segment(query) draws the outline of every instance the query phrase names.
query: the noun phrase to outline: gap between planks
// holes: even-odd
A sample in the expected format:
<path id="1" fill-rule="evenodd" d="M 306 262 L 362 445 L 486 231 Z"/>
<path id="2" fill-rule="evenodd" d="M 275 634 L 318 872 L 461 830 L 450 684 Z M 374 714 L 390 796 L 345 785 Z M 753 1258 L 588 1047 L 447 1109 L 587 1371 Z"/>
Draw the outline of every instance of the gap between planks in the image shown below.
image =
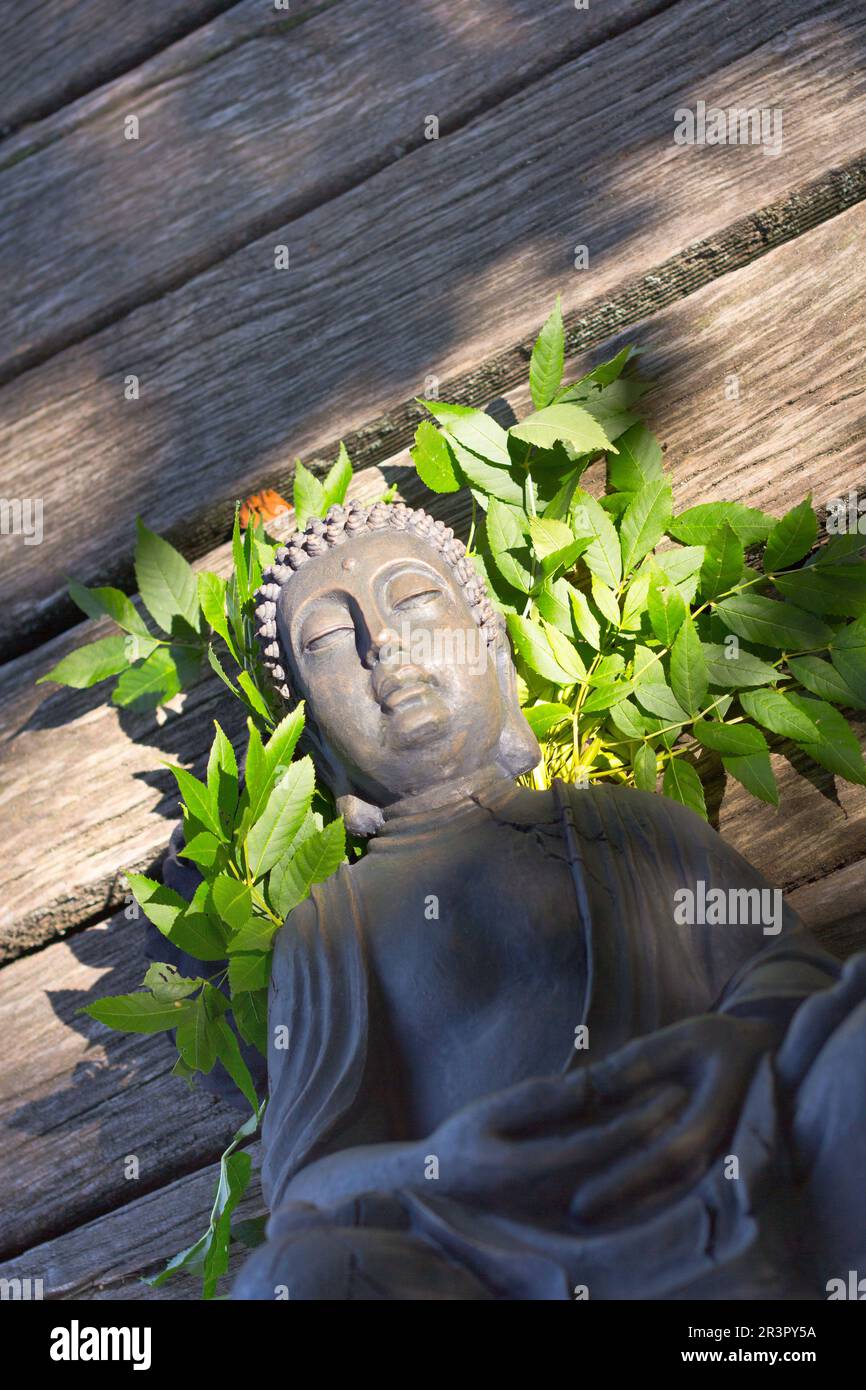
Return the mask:
<path id="1" fill-rule="evenodd" d="M 9 384 L 3 398 L 8 424 L 1 463 L 12 495 L 27 495 L 36 471 L 53 534 L 37 565 L 13 547 L 7 563 L 8 601 L 0 618 L 3 651 L 20 650 L 72 621 L 63 578 L 68 569 L 87 582 L 130 582 L 129 516 L 144 510 L 155 529 L 177 535 L 188 555 L 201 555 L 225 534 L 224 500 L 271 475 L 292 439 L 294 452 L 316 456 L 324 440 L 357 431 L 394 402 L 418 393 L 430 371 L 449 383 L 531 333 L 560 287 L 567 312 L 616 296 L 623 285 L 657 269 L 659 244 L 707 250 L 744 207 L 768 206 L 862 153 L 866 100 L 856 85 L 856 53 L 866 37 L 862 16 L 847 3 L 796 11 L 790 31 L 791 5 L 735 9 L 721 45 L 706 41 L 706 28 L 686 25 L 681 4 L 640 26 L 640 43 L 616 41 L 564 67 L 450 136 L 391 164 L 368 182 L 291 223 L 284 231 L 297 251 L 296 273 L 278 290 L 265 264 L 274 252 L 266 238 Z M 716 101 L 757 102 L 772 86 L 788 113 L 784 159 L 767 159 L 760 150 L 678 149 L 671 141 L 671 111 L 710 83 Z M 147 389 L 134 407 L 122 400 L 122 372 L 138 371 Z M 746 230 L 755 255 L 777 231 L 764 215 Z M 592 271 L 576 274 L 570 259 L 578 235 L 592 248 Z M 812 217 L 839 210 L 850 198 L 850 170 L 830 208 L 814 204 Z M 95 497 L 104 499 L 98 534 L 92 524 Z M 653 303 L 646 298 L 630 312 L 648 313 Z M 574 149 L 581 151 L 579 178 L 573 173 Z M 810 224 L 795 217 L 788 236 Z M 378 458 L 395 447 L 382 438 Z"/>

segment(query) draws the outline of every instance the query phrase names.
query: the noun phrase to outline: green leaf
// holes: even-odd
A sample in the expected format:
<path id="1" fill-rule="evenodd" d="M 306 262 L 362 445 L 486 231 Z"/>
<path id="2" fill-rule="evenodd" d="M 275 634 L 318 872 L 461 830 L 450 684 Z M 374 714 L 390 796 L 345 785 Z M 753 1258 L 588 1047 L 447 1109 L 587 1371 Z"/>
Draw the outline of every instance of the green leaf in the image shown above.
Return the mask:
<path id="1" fill-rule="evenodd" d="M 598 365 L 576 382 L 572 384 L 564 394 L 563 398 L 570 398 L 573 394 L 582 395 L 589 386 L 596 385 L 603 387 L 608 386 L 619 378 L 628 362 L 640 351 L 630 344 L 621 350 L 612 358 Z"/>
<path id="2" fill-rule="evenodd" d="M 635 786 L 640 790 L 655 792 L 657 779 L 657 756 L 653 748 L 644 743 L 635 754 L 633 766 Z"/>
<path id="3" fill-rule="evenodd" d="M 120 590 L 111 587 L 89 588 L 71 579 L 68 585 L 69 594 L 73 601 L 87 616 L 96 619 L 106 615 L 127 632 L 145 637 L 149 636 L 148 629 L 130 598 Z"/>
<path id="4" fill-rule="evenodd" d="M 263 812 L 253 825 L 246 839 L 247 862 L 255 880 L 261 878 L 288 850 L 310 807 L 315 781 L 312 761 L 308 756 L 290 764 L 271 791 Z"/>
<path id="5" fill-rule="evenodd" d="M 244 800 L 247 807 L 239 819 L 239 838 L 244 839 L 249 828 L 261 816 L 275 782 L 290 765 L 305 722 L 305 707 L 302 701 L 280 721 L 268 741 L 267 748 L 263 747 L 260 736 L 252 720 L 248 721 L 249 739 L 245 771 L 246 789 Z"/>
<path id="6" fill-rule="evenodd" d="M 586 668 L 577 649 L 571 640 L 554 626 L 542 620 L 542 626 L 555 660 L 562 670 L 568 674 L 572 682 L 581 681 L 586 675 Z"/>
<path id="7" fill-rule="evenodd" d="M 486 532 L 488 544 L 497 567 L 508 582 L 523 593 L 528 593 L 531 582 L 527 538 L 523 528 L 522 513 L 495 498 L 491 498 L 486 515 Z"/>
<path id="8" fill-rule="evenodd" d="M 193 629 L 197 629 L 199 612 L 197 582 L 191 567 L 174 547 L 151 531 L 137 517 L 137 542 L 135 552 L 135 572 L 141 599 L 156 622 L 166 633 L 171 633 L 176 618 L 182 619 Z"/>
<path id="9" fill-rule="evenodd" d="M 476 408 L 455 405 L 442 402 L 421 400 L 420 404 L 436 418 L 450 440 L 456 441 L 462 448 L 501 468 L 510 468 L 512 460 L 508 450 L 508 440 L 506 432 L 489 414 Z M 462 455 L 458 452 L 458 459 L 462 464 Z"/>
<path id="10" fill-rule="evenodd" d="M 216 1059 L 216 1045 L 214 1024 L 208 1012 L 204 992 L 198 998 L 190 1011 L 178 1026 L 176 1042 L 179 1054 L 188 1068 L 207 1074 L 211 1071 Z"/>
<path id="11" fill-rule="evenodd" d="M 656 554 L 651 562 L 659 568 L 676 587 L 686 605 L 692 605 L 697 591 L 700 570 L 705 556 L 705 546 L 687 546 L 673 548 Z"/>
<path id="12" fill-rule="evenodd" d="M 206 571 L 198 574 L 197 578 L 199 603 L 207 623 L 225 642 L 233 657 L 237 660 L 237 650 L 229 630 L 226 612 L 226 581 L 218 575 Z"/>
<path id="13" fill-rule="evenodd" d="M 279 925 L 261 916 L 257 916 L 246 922 L 231 940 L 228 947 L 229 954 L 256 952 L 267 952 L 272 949 L 274 936 L 279 929 Z"/>
<path id="14" fill-rule="evenodd" d="M 192 836 L 190 840 L 179 853 L 179 857 L 184 857 L 204 868 L 212 868 L 215 864 L 221 849 L 220 843 L 213 834 L 208 831 L 200 831 Z"/>
<path id="15" fill-rule="evenodd" d="M 774 806 L 779 805 L 779 795 L 768 751 L 759 751 L 745 756 L 722 757 L 722 763 L 726 771 L 743 785 L 753 795 L 765 802 Z"/>
<path id="16" fill-rule="evenodd" d="M 574 624 L 580 634 L 595 651 L 599 650 L 600 644 L 600 627 L 598 621 L 589 606 L 588 600 L 582 591 L 569 587 L 569 596 Z"/>
<path id="17" fill-rule="evenodd" d="M 268 987 L 270 975 L 271 958 L 269 954 L 258 952 L 246 952 L 231 955 L 229 961 L 229 983 L 233 996 L 248 991 L 255 991 Z"/>
<path id="18" fill-rule="evenodd" d="M 214 720 L 216 733 L 210 752 L 207 770 L 207 786 L 211 805 L 215 805 L 224 831 L 224 838 L 228 838 L 232 828 L 238 800 L 238 769 L 233 747 L 218 723 Z"/>
<path id="19" fill-rule="evenodd" d="M 266 702 L 249 673 L 245 669 L 238 674 L 238 684 L 245 695 L 248 703 L 252 709 L 267 725 L 272 722 L 271 712 Z"/>
<path id="20" fill-rule="evenodd" d="M 767 743 L 762 733 L 754 726 L 745 722 L 725 723 L 720 721 L 699 719 L 694 723 L 692 731 L 697 741 L 710 750 L 725 756 L 746 757 L 755 753 L 767 753 Z"/>
<path id="21" fill-rule="evenodd" d="M 702 647 L 707 666 L 707 672 L 711 684 L 725 688 L 733 688 L 755 686 L 774 683 L 779 679 L 779 673 L 775 667 L 761 660 L 745 649 L 739 649 L 736 655 L 728 655 L 728 648 L 722 645 L 709 644 L 703 643 Z"/>
<path id="22" fill-rule="evenodd" d="M 555 660 L 543 629 L 530 619 L 516 614 L 507 614 L 508 628 L 514 647 L 530 670 L 559 686 L 566 686 L 574 683 L 574 678 Z"/>
<path id="23" fill-rule="evenodd" d="M 591 495 L 578 488 L 576 492 L 572 516 L 575 535 L 579 537 L 589 537 L 591 542 L 583 557 L 588 569 L 612 589 L 618 588 L 622 575 L 622 558 L 619 539 L 616 529 L 605 511 Z"/>
<path id="24" fill-rule="evenodd" d="M 545 559 L 564 550 L 574 544 L 575 539 L 571 528 L 563 521 L 552 518 L 540 518 L 534 517 L 529 519 L 529 530 L 535 552 L 540 559 Z M 525 545 L 525 540 L 521 539 L 520 543 Z"/>
<path id="25" fill-rule="evenodd" d="M 560 703 L 541 702 L 523 709 L 523 713 L 533 732 L 540 741 L 544 741 L 552 731 L 567 720 L 571 721 L 571 712 L 568 707 Z"/>
<path id="26" fill-rule="evenodd" d="M 234 1082 L 253 1109 L 258 1107 L 258 1096 L 248 1067 L 242 1055 L 238 1041 L 226 1017 L 220 1017 L 213 1022 L 212 1034 L 217 1056 Z M 260 996 L 260 991 L 240 993 L 237 997 L 237 1002 L 231 1001 L 236 1024 L 238 1019 L 238 1006 L 243 1000 L 255 995 Z"/>
<path id="27" fill-rule="evenodd" d="M 306 838 L 292 857 L 281 861 L 275 866 L 269 881 L 269 893 L 276 911 L 285 918 L 297 904 L 307 897 L 313 884 L 323 881 L 335 872 L 345 857 L 345 829 L 342 819 L 336 819 L 319 831 Z"/>
<path id="28" fill-rule="evenodd" d="M 687 616 L 679 631 L 671 651 L 670 666 L 670 683 L 677 700 L 692 716 L 698 712 L 706 694 L 709 680 L 706 659 L 691 616 Z"/>
<path id="29" fill-rule="evenodd" d="M 800 607 L 814 613 L 858 618 L 866 614 L 866 564 L 821 565 L 809 566 L 786 575 L 774 576 L 774 585 L 783 596 Z"/>
<path id="30" fill-rule="evenodd" d="M 845 684 L 851 688 L 858 699 L 866 700 L 866 619 L 861 618 L 843 628 L 832 637 L 830 656 L 833 665 Z"/>
<path id="31" fill-rule="evenodd" d="M 83 1013 L 115 1030 L 146 1034 L 159 1032 L 177 1028 L 191 1012 L 193 1006 L 186 1001 L 164 1002 L 158 1000 L 150 993 L 143 992 L 124 995 L 105 997 L 77 1011 Z"/>
<path id="32" fill-rule="evenodd" d="M 663 791 L 665 795 L 679 802 L 706 819 L 706 808 L 703 790 L 699 775 L 693 766 L 680 757 L 673 757 L 668 761 L 663 780 Z"/>
<path id="33" fill-rule="evenodd" d="M 740 581 L 745 563 L 743 542 L 726 520 L 711 533 L 705 545 L 704 559 L 700 573 L 701 596 L 705 601 L 717 598 L 728 591 Z"/>
<path id="34" fill-rule="evenodd" d="M 204 982 L 201 978 L 189 978 L 181 976 L 174 965 L 166 963 L 153 963 L 145 973 L 144 984 L 150 990 L 157 1001 L 164 1004 L 168 1003 L 172 1004 L 177 1000 L 185 998 L 201 987 Z"/>
<path id="35" fill-rule="evenodd" d="M 550 404 L 560 385 L 564 363 L 564 333 L 560 297 L 557 296 L 554 308 L 544 325 L 532 351 L 529 374 L 531 395 L 535 409 L 539 411 Z"/>
<path id="36" fill-rule="evenodd" d="M 582 707 L 583 713 L 588 713 L 611 710 L 621 704 L 626 702 L 627 698 L 634 690 L 634 683 L 629 680 L 616 680 L 602 683 L 594 687 L 584 701 Z"/>
<path id="37" fill-rule="evenodd" d="M 131 873 L 127 875 L 129 885 L 134 897 L 148 918 L 160 931 L 163 935 L 168 936 L 179 915 L 187 910 L 189 905 L 186 899 L 170 888 L 144 875 Z"/>
<path id="38" fill-rule="evenodd" d="M 295 465 L 295 471 L 293 485 L 293 503 L 298 529 L 303 528 L 310 517 L 322 517 L 327 508 L 325 490 L 321 481 L 297 459 Z"/>
<path id="39" fill-rule="evenodd" d="M 787 694 L 774 690 L 757 689 L 752 691 L 743 691 L 739 698 L 741 707 L 747 715 L 772 732 L 784 738 L 802 741 L 814 740 L 820 736 L 816 725 L 805 713 L 794 704 Z"/>
<path id="40" fill-rule="evenodd" d="M 662 478 L 662 451 L 654 435 L 642 422 L 637 422 L 617 438 L 618 455 L 608 457 L 607 482 L 609 491 L 636 492 L 648 483 Z"/>
<path id="41" fill-rule="evenodd" d="M 251 889 L 244 883 L 227 872 L 223 872 L 216 877 L 212 885 L 213 902 L 221 918 L 233 932 L 239 931 L 249 920 L 252 909 Z"/>
<path id="42" fill-rule="evenodd" d="M 621 617 L 620 608 L 613 590 L 600 580 L 594 573 L 591 580 L 591 590 L 593 601 L 604 619 L 616 629 L 620 627 Z"/>
<path id="43" fill-rule="evenodd" d="M 758 510 L 737 502 L 699 503 L 673 519 L 668 528 L 670 534 L 676 539 L 687 545 L 705 545 L 709 543 L 713 534 L 723 523 L 727 523 L 736 534 L 743 545 L 748 546 L 766 540 L 776 523 L 774 518 Z"/>
<path id="44" fill-rule="evenodd" d="M 689 715 L 680 705 L 670 687 L 662 679 L 636 685 L 634 691 L 638 703 L 650 714 L 655 715 L 669 723 L 683 724 L 688 721 Z"/>
<path id="45" fill-rule="evenodd" d="M 431 421 L 423 420 L 416 430 L 414 446 L 409 450 L 419 476 L 429 489 L 437 493 L 450 493 L 460 490 L 462 482 L 455 470 L 452 455 L 446 439 Z"/>
<path id="46" fill-rule="evenodd" d="M 866 785 L 866 766 L 857 736 L 846 719 L 839 711 L 826 702 L 791 693 L 790 700 L 818 726 L 819 738 L 798 744 L 810 757 L 831 772 L 857 784 Z"/>
<path id="47" fill-rule="evenodd" d="M 650 574 L 647 603 L 650 620 L 655 635 L 664 646 L 668 647 L 672 644 L 686 617 L 686 605 L 675 585 L 671 584 L 666 574 L 657 568 Z"/>
<path id="48" fill-rule="evenodd" d="M 834 637 L 832 629 L 815 616 L 788 604 L 746 592 L 720 602 L 716 610 L 728 628 L 742 638 L 780 650 L 826 647 Z"/>
<path id="49" fill-rule="evenodd" d="M 657 477 L 642 486 L 624 512 L 620 526 L 623 566 L 625 574 L 633 569 L 658 543 L 667 529 L 672 513 L 672 494 L 670 484 L 662 477 Z"/>
<path id="50" fill-rule="evenodd" d="M 341 440 L 337 459 L 323 480 L 324 504 L 325 513 L 333 505 L 343 503 L 353 475 L 353 470 L 345 445 Z"/>
<path id="51" fill-rule="evenodd" d="M 461 471 L 473 489 L 485 496 L 494 497 L 511 505 L 522 507 L 524 500 L 524 479 L 520 477 L 515 467 L 492 463 L 476 454 L 452 438 L 450 444 Z"/>
<path id="52" fill-rule="evenodd" d="M 175 777 L 185 805 L 193 817 L 222 841 L 226 841 L 226 835 L 222 828 L 219 817 L 216 798 L 205 784 L 201 782 L 190 772 L 167 762 L 166 765 Z"/>
<path id="53" fill-rule="evenodd" d="M 227 1272 L 229 1260 L 230 1228 L 231 1215 L 248 1187 L 251 1173 L 252 1161 L 250 1155 L 244 1152 L 235 1152 L 224 1158 L 223 1168 L 217 1200 L 219 1210 L 212 1227 L 212 1237 L 205 1252 L 203 1268 L 203 1299 L 208 1300 L 213 1298 L 220 1278 Z"/>
<path id="54" fill-rule="evenodd" d="M 512 426 L 509 432 L 512 437 L 530 445 L 543 449 L 549 449 L 559 440 L 579 454 L 599 452 L 609 449 L 616 451 L 599 423 L 582 407 L 575 404 L 561 402 L 537 411 L 519 424 Z"/>
<path id="55" fill-rule="evenodd" d="M 110 676 L 125 670 L 128 664 L 125 648 L 125 639 L 121 634 L 100 639 L 70 653 L 48 672 L 37 680 L 37 685 L 48 681 L 78 689 L 87 688 Z"/>
<path id="56" fill-rule="evenodd" d="M 152 652 L 143 663 L 129 668 L 120 676 L 112 694 L 112 702 L 119 707 L 134 707 L 141 712 L 154 709 L 171 699 L 181 691 L 182 683 L 176 664 L 169 650 L 162 645 Z"/>
<path id="57" fill-rule="evenodd" d="M 827 661 L 811 654 L 803 657 L 789 658 L 787 664 L 788 668 L 795 677 L 810 693 L 822 699 L 831 701 L 846 707 L 861 709 L 866 708 L 866 699 L 862 700 L 857 697 L 834 667 Z"/>
<path id="58" fill-rule="evenodd" d="M 650 581 L 651 577 L 649 572 L 638 572 L 632 579 L 627 588 L 622 601 L 622 612 L 620 626 L 625 631 L 638 631 L 642 625 L 643 615 L 647 612 Z"/>
<path id="59" fill-rule="evenodd" d="M 647 728 L 644 718 L 630 699 L 625 698 L 610 708 L 610 721 L 618 732 L 628 739 L 642 740 L 647 732 Z"/>
<path id="60" fill-rule="evenodd" d="M 267 1019 L 268 989 L 257 991 L 250 991 L 242 993 L 232 1000 L 232 1012 L 237 1029 L 244 1041 L 256 1046 L 262 1055 L 267 1056 L 268 1038 Z"/>
<path id="61" fill-rule="evenodd" d="M 763 559 L 764 572 L 768 574 L 791 567 L 808 554 L 816 543 L 818 534 L 818 521 L 812 508 L 810 494 L 808 498 L 791 510 L 775 525 L 770 533 Z"/>

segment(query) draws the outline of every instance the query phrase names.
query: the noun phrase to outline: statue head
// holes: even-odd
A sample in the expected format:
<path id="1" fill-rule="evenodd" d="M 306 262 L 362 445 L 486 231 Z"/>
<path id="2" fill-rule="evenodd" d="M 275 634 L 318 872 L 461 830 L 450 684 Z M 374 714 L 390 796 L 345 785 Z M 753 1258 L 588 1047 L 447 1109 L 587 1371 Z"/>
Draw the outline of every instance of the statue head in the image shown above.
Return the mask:
<path id="1" fill-rule="evenodd" d="M 265 664 L 280 694 L 290 703 L 306 700 L 306 729 L 320 773 L 332 789 L 351 829 L 368 834 L 381 824 L 382 809 L 402 799 L 449 783 L 469 785 L 486 768 L 514 778 L 537 764 L 539 746 L 519 708 L 513 664 L 505 627 L 464 547 L 447 526 L 420 510 L 378 503 L 368 511 L 356 503 L 332 507 L 324 520 L 312 519 L 277 552 L 257 594 L 258 634 Z"/>

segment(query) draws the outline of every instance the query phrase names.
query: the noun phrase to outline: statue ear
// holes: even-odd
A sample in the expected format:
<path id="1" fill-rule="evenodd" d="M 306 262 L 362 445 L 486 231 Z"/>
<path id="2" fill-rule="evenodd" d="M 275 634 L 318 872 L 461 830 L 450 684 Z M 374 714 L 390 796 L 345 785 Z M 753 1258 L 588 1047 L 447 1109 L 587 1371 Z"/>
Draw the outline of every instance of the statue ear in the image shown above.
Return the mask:
<path id="1" fill-rule="evenodd" d="M 533 769 L 539 762 L 541 755 L 539 744 L 520 707 L 517 689 L 516 672 L 507 641 L 504 637 L 496 647 L 496 661 L 503 708 L 503 725 L 496 756 L 497 765 L 509 776 L 514 778 Z"/>
<path id="2" fill-rule="evenodd" d="M 303 736 L 308 745 L 318 774 L 327 785 L 334 796 L 338 812 L 343 818 L 347 831 L 358 836 L 365 837 L 375 834 L 384 824 L 383 813 L 379 807 L 357 796 L 342 765 L 322 738 L 315 724 L 308 717 Z"/>

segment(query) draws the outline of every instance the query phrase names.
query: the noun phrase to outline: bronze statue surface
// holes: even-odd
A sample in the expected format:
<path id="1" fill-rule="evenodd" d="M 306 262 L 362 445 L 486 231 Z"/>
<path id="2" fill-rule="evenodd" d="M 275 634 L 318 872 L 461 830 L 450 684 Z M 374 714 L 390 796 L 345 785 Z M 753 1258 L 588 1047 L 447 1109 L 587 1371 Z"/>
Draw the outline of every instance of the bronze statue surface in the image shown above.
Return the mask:
<path id="1" fill-rule="evenodd" d="M 352 828 L 372 837 L 367 855 L 322 884 L 291 914 L 276 940 L 270 996 L 269 1104 L 264 1125 L 264 1186 L 272 1213 L 267 1244 L 254 1254 L 237 1282 L 234 1297 L 452 1299 L 826 1297 L 827 1280 L 866 1266 L 866 1210 L 861 1191 L 866 1145 L 866 956 L 842 966 L 818 947 L 758 874 L 697 816 L 665 798 L 622 788 L 529 790 L 514 781 L 536 763 L 539 749 L 519 707 L 507 636 L 465 549 L 439 521 L 405 508 L 348 506 L 296 534 L 265 577 L 259 611 L 265 661 L 286 700 L 305 699 L 315 760 Z"/>

